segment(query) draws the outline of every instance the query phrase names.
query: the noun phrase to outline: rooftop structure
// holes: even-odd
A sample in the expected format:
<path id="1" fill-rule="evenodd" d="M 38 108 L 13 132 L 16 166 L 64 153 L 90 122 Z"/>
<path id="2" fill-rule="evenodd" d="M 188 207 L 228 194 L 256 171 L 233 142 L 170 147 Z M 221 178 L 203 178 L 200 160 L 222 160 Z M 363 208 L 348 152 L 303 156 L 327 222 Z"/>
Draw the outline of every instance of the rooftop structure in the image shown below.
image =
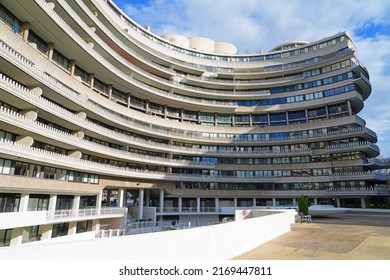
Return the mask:
<path id="1" fill-rule="evenodd" d="M 338 207 L 367 207 L 389 197 L 389 191 L 383 187 L 388 174 L 374 170 L 390 166 L 388 161 L 375 159 L 380 153 L 375 132 L 366 127 L 365 121 L 358 116 L 371 92 L 368 70 L 356 59 L 356 49 L 349 35 L 344 32 L 313 42 L 291 42 L 259 54 L 237 54 L 234 45 L 197 37 L 189 39 L 178 35 L 159 37 L 134 22 L 110 1 L 86 0 L 75 1 L 55 0 L 2 0 L 0 7 L 0 219 L 0 247 L 56 238 L 93 238 L 107 228 L 109 235 L 122 234 L 125 227 L 175 221 L 195 225 L 217 223 L 232 216 L 236 207 L 294 207 L 302 194 L 308 195 L 313 204 L 333 204 Z"/>

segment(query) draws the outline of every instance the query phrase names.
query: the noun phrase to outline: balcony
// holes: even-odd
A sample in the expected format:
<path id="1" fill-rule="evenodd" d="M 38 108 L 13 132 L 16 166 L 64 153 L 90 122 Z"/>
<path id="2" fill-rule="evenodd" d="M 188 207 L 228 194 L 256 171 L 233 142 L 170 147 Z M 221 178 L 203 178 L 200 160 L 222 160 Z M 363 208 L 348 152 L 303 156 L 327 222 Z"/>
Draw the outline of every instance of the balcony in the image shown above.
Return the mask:
<path id="1" fill-rule="evenodd" d="M 53 211 L 46 211 L 46 220 L 51 222 L 61 220 L 81 220 L 101 218 L 107 218 L 124 217 L 127 212 L 127 207 L 118 208 L 120 207 L 103 207 L 101 208 L 90 208 L 74 210 L 70 209 L 57 210 Z"/>
<path id="2" fill-rule="evenodd" d="M 44 211 L 32 211 L 14 212 L 0 213 L 0 217 L 1 221 L 0 226 L 0 230 L 10 228 L 17 228 L 38 225 L 49 224 L 82 220 L 93 219 L 112 218 L 116 218 L 125 217 L 127 212 L 127 208 L 118 208 L 108 207 L 99 209 L 97 208 L 82 209 L 76 210 L 66 210 Z"/>

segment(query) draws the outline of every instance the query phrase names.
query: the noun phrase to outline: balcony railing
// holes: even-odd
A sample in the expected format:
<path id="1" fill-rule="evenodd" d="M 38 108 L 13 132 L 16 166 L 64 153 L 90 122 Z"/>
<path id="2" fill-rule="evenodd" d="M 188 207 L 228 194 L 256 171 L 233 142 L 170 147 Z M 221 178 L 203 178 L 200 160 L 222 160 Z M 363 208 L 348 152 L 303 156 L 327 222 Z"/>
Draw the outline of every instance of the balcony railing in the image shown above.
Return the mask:
<path id="1" fill-rule="evenodd" d="M 224 136 L 218 134 L 218 136 L 207 136 L 200 132 L 177 129 L 155 125 L 129 117 L 121 115 L 105 108 L 97 104 L 87 100 L 86 96 L 76 92 L 40 70 L 34 66 L 35 65 L 0 41 L 0 51 L 6 54 L 8 58 L 12 58 L 21 69 L 25 69 L 29 72 L 32 71 L 45 81 L 47 81 L 49 86 L 54 87 L 62 94 L 64 94 L 69 98 L 80 104 L 86 108 L 103 114 L 107 117 L 116 120 L 122 124 L 126 124 L 130 127 L 154 132 L 166 136 L 166 135 L 175 136 L 193 139 L 202 139 L 218 141 L 240 142 L 265 141 L 273 141 L 277 142 L 289 140 L 293 140 L 317 138 L 322 138 L 325 136 L 338 135 L 342 135 L 350 133 L 362 132 L 366 132 L 376 137 L 375 133 L 364 127 L 334 132 L 315 134 L 311 136 L 291 136 L 274 138 L 270 137 L 262 139 L 255 138 L 251 139 L 246 139 L 234 138 L 233 134 L 225 133 Z M 59 112 L 66 114 L 67 118 L 72 118 L 73 123 L 76 121 L 84 127 L 87 123 L 88 127 L 92 126 L 96 129 L 107 131 L 112 134 L 136 141 L 144 142 L 146 140 L 136 140 L 136 138 L 127 136 L 101 127 L 85 120 L 80 119 L 70 112 L 51 102 L 33 94 L 28 89 L 24 88 L 8 78 L 3 78 L 6 80 L 8 79 L 13 88 L 31 99 L 35 99 L 35 103 L 41 102 Z M 181 149 L 176 146 L 166 145 L 167 148 Z M 153 145 L 165 145 L 153 143 Z M 43 106 L 40 103 L 38 107 Z"/>
<path id="2" fill-rule="evenodd" d="M 103 207 L 101 208 L 90 208 L 74 210 L 70 209 L 57 210 L 53 211 L 48 211 L 47 214 L 47 219 L 58 219 L 77 218 L 95 216 L 111 216 L 115 215 L 125 216 L 126 212 L 127 212 L 127 208 L 123 207 L 124 208 L 112 207 Z"/>

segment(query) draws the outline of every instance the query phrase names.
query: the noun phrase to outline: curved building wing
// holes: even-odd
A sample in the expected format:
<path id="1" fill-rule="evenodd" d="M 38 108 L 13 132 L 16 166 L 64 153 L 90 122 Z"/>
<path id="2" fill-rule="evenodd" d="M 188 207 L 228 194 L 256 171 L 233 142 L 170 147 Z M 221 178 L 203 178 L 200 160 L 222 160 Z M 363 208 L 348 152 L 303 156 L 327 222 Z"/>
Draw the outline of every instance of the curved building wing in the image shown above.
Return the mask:
<path id="1" fill-rule="evenodd" d="M 233 210 L 239 207 L 295 207 L 299 196 L 307 195 L 313 204 L 333 204 L 337 207 L 368 207 L 371 199 L 388 194 L 379 185 L 387 181 L 387 176 L 373 171 L 387 165 L 374 158 L 380 154 L 376 135 L 358 115 L 372 91 L 368 71 L 356 57 L 356 48 L 350 36 L 344 32 L 313 42 L 292 42 L 279 45 L 270 51 L 256 54 L 237 54 L 235 45 L 199 37 L 188 38 L 174 34 L 160 37 L 134 22 L 109 0 L 45 1 L 2 0 L 0 6 L 0 214 L 6 222 L 0 224 L 0 246 L 14 245 L 64 236 L 90 238 L 107 233 L 111 235 L 123 234 L 136 223 L 151 226 L 173 220 L 194 225 L 216 223 L 233 214 Z"/>

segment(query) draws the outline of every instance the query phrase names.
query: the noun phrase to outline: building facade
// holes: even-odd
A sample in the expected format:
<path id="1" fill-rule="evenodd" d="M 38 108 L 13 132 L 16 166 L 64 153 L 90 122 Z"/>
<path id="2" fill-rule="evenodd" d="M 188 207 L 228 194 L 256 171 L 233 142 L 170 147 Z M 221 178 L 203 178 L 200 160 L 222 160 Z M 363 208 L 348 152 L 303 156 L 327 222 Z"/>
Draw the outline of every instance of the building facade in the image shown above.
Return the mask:
<path id="1" fill-rule="evenodd" d="M 371 92 L 368 70 L 356 59 L 356 49 L 348 33 L 342 32 L 315 42 L 291 42 L 259 54 L 237 54 L 234 45 L 198 37 L 188 38 L 178 35 L 157 36 L 133 21 L 109 0 L 47 1 L 0 0 L 0 222 L 0 246 L 17 245 L 38 240 L 50 240 L 55 237 L 92 238 L 99 229 L 124 229 L 126 221 L 135 222 L 177 221 L 199 225 L 218 222 L 231 216 L 236 207 L 294 207 L 303 193 L 315 204 L 333 204 L 337 207 L 368 207 L 387 197 L 385 185 L 388 176 L 373 170 L 387 167 L 387 161 L 375 159 L 380 153 L 375 132 L 366 127 L 364 120 L 358 116 Z"/>

